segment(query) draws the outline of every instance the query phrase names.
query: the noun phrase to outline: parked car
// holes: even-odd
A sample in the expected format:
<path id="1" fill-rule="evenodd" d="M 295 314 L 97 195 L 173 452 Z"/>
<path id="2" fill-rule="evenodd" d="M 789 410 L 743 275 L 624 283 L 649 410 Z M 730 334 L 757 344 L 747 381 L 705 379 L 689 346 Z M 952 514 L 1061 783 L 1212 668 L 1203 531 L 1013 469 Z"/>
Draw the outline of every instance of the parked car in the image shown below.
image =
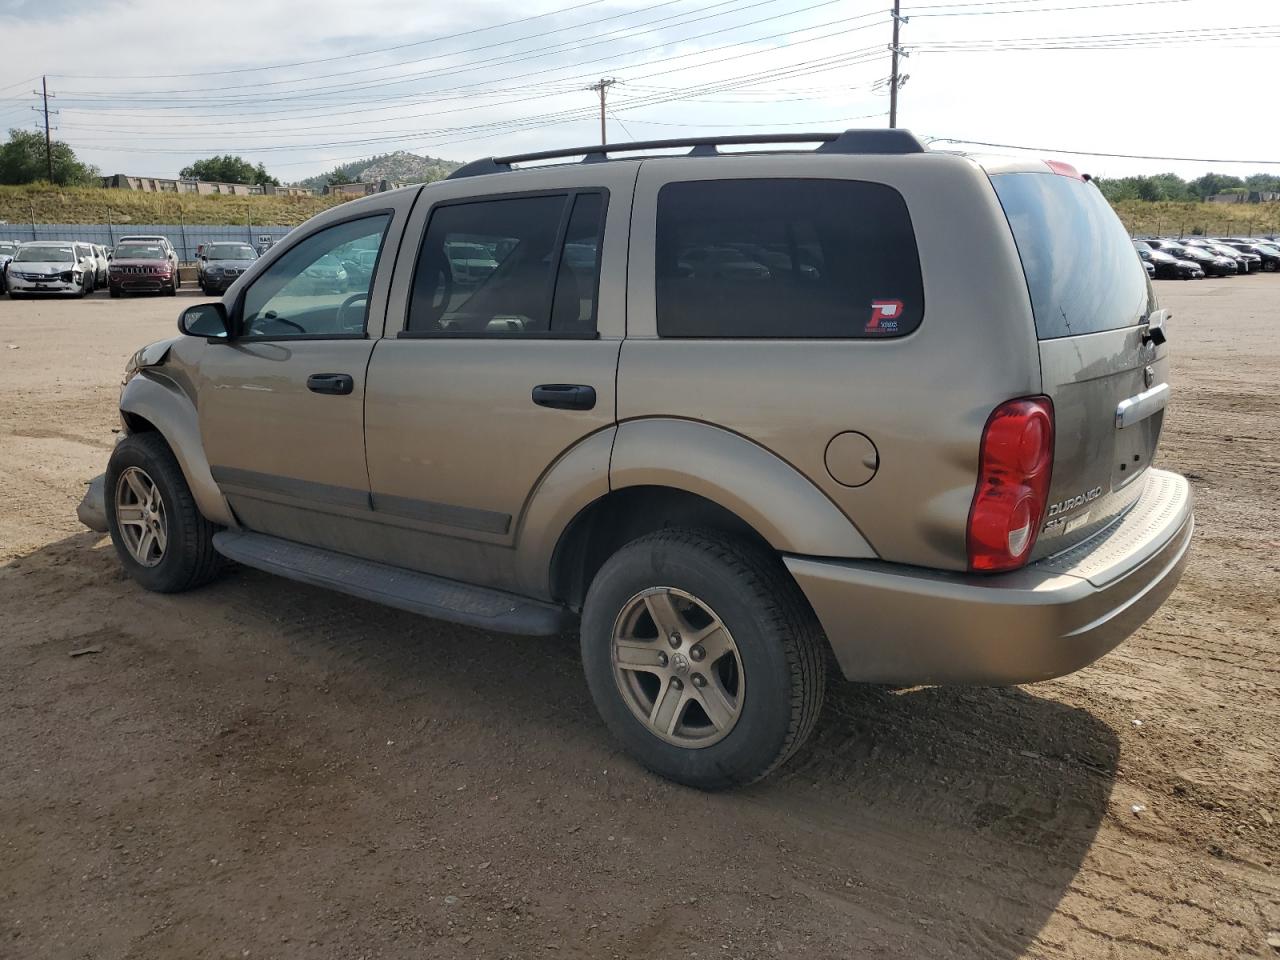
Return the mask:
<path id="1" fill-rule="evenodd" d="M 1176 279 L 1187 280 L 1203 278 L 1205 274 L 1199 265 L 1193 261 L 1179 259 L 1163 251 L 1154 249 L 1146 240 L 1134 240 L 1133 245 L 1140 258 L 1152 268 L 1156 277 L 1162 279 Z"/>
<path id="2" fill-rule="evenodd" d="M 14 300 L 35 295 L 68 295 L 80 298 L 90 291 L 92 282 L 91 267 L 73 242 L 35 241 L 20 245 L 8 267 L 7 282 L 9 296 Z"/>
<path id="3" fill-rule="evenodd" d="M 86 524 L 109 531 L 123 569 L 148 590 L 179 592 L 212 580 L 224 558 L 423 614 L 505 632 L 555 636 L 578 625 L 587 685 L 608 727 L 643 765 L 702 789 L 752 782 L 774 770 L 804 742 L 820 712 L 829 652 L 849 679 L 892 684 L 1012 684 L 1056 677 L 1094 661 L 1151 616 L 1181 577 L 1193 529 L 1192 492 L 1184 478 L 1152 466 L 1170 391 L 1166 321 L 1122 225 L 1096 187 L 1064 164 L 930 152 L 905 130 L 825 134 L 817 151 L 738 154 L 713 155 L 709 140 L 664 142 L 693 148 L 694 156 L 627 156 L 625 145 L 598 162 L 512 168 L 525 159 L 576 159 L 599 148 L 472 162 L 442 181 L 342 204 L 296 228 L 217 300 L 184 310 L 176 337 L 140 349 L 129 362 L 119 403 L 122 436 L 79 510 Z M 353 247 L 384 250 L 365 286 L 338 296 L 296 282 Z M 464 236 L 491 249 L 498 265 L 481 284 L 460 290 L 450 268 L 450 241 Z M 769 251 L 762 270 L 706 251 Z M 569 256 L 569 246 L 598 248 L 599 257 Z"/>
<path id="4" fill-rule="evenodd" d="M 248 244 L 240 242 L 216 242 L 203 245 L 197 267 L 197 280 L 201 291 L 207 294 L 221 294 L 258 259 L 256 252 Z"/>
<path id="5" fill-rule="evenodd" d="M 1178 258 L 1194 262 L 1209 276 L 1227 276 L 1236 272 L 1236 265 L 1234 261 L 1180 241 L 1165 239 L 1153 239 L 1146 241 L 1153 247 Z"/>
<path id="6" fill-rule="evenodd" d="M 89 245 L 93 253 L 95 265 L 95 289 L 108 286 L 110 255 L 104 245 Z"/>
<path id="7" fill-rule="evenodd" d="M 117 247 L 123 244 L 159 244 L 164 250 L 167 258 L 171 263 L 173 274 L 178 280 L 180 286 L 180 277 L 178 272 L 179 256 L 167 237 L 160 235 L 137 235 L 119 238 L 116 242 Z"/>
<path id="8" fill-rule="evenodd" d="M 1226 245 L 1246 253 L 1259 257 L 1261 269 L 1266 272 L 1276 272 L 1280 267 L 1280 246 L 1265 243 L 1242 241 L 1233 239 L 1224 241 Z"/>
<path id="9" fill-rule="evenodd" d="M 1200 238 L 1186 240 L 1187 244 L 1204 250 L 1216 256 L 1222 256 L 1234 261 L 1239 274 L 1246 274 L 1252 271 L 1256 265 L 1260 265 L 1261 258 L 1212 240 Z"/>
<path id="10" fill-rule="evenodd" d="M 92 293 L 97 287 L 97 260 L 96 255 L 91 244 L 76 241 L 73 245 L 78 262 L 87 279 L 88 285 L 88 292 Z"/>
<path id="11" fill-rule="evenodd" d="M 6 277 L 8 264 L 12 259 L 19 245 L 16 241 L 0 241 L 0 294 L 6 291 Z"/>
<path id="12" fill-rule="evenodd" d="M 109 272 L 109 293 L 112 298 L 118 298 L 125 293 L 156 292 L 171 296 L 176 295 L 180 283 L 176 264 L 163 245 L 154 240 L 121 240 L 114 249 Z"/>

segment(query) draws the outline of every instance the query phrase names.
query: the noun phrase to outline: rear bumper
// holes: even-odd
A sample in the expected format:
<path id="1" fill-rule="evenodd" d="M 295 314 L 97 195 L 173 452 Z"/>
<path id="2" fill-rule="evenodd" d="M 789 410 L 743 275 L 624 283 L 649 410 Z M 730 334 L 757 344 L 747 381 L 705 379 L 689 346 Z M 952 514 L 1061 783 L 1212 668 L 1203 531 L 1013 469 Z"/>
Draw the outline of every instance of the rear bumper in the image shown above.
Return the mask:
<path id="1" fill-rule="evenodd" d="M 1185 567 L 1194 526 L 1192 493 L 1186 479 L 1166 471 L 1148 470 L 1143 494 L 1121 521 L 1068 550 L 1011 573 L 985 577 L 940 572 L 878 562 L 783 558 L 823 625 L 844 674 L 851 680 L 906 684 L 938 683 L 1009 684 L 1046 680 L 1078 670 L 1111 650 L 1143 624 L 1173 591 Z"/>

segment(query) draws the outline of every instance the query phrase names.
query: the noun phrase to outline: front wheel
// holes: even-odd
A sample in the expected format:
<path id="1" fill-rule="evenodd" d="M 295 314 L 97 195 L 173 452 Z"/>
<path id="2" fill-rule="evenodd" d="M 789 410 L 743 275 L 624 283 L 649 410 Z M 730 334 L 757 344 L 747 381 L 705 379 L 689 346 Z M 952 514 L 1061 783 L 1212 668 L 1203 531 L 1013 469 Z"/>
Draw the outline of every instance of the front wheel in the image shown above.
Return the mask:
<path id="1" fill-rule="evenodd" d="M 581 640 L 584 671 L 595 704 L 612 733 L 644 766 L 669 779 L 701 789 L 717 789 L 759 781 L 788 759 L 807 738 L 817 717 L 825 688 L 823 634 L 809 605 L 776 556 L 762 546 L 712 531 L 671 528 L 632 541 L 609 558 L 593 581 L 582 613 Z"/>
<path id="2" fill-rule="evenodd" d="M 217 576 L 222 564 L 211 543 L 216 528 L 200 514 L 176 458 L 160 433 L 150 432 L 129 435 L 115 447 L 107 466 L 104 489 L 108 526 L 115 550 L 127 573 L 148 590 L 165 593 L 183 591 L 202 585 Z"/>

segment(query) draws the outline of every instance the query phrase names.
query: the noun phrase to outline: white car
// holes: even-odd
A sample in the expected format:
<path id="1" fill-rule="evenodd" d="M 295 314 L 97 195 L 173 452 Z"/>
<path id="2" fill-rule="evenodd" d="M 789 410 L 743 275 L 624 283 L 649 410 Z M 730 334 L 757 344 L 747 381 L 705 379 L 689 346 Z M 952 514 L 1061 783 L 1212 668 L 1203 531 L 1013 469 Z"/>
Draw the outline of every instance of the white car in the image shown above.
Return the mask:
<path id="1" fill-rule="evenodd" d="M 97 257 L 92 245 L 84 242 L 74 242 L 76 256 L 82 271 L 88 277 L 88 292 L 92 293 L 97 287 Z"/>
<path id="2" fill-rule="evenodd" d="M 9 266 L 7 280 L 9 296 L 14 299 L 40 294 L 55 294 L 82 297 L 88 293 L 92 282 L 92 269 L 89 258 L 82 258 L 77 250 L 78 244 L 52 241 L 22 243 Z"/>
<path id="3" fill-rule="evenodd" d="M 91 247 L 94 253 L 96 262 L 95 288 L 107 287 L 109 278 L 109 266 L 110 260 L 107 248 L 102 245 L 93 244 Z"/>
<path id="4" fill-rule="evenodd" d="M 8 264 L 16 252 L 19 245 L 18 241 L 12 241 L 0 240 L 0 293 L 6 289 L 6 274 Z"/>

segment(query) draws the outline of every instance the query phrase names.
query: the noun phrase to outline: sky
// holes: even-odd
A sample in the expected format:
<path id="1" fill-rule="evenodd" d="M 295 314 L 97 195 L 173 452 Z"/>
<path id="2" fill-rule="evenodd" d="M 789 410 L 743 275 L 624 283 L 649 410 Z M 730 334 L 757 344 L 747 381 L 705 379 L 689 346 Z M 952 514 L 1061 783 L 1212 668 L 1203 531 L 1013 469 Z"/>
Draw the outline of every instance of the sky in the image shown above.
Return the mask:
<path id="1" fill-rule="evenodd" d="M 438 5 L 417 0 L 310 0 L 304 7 L 275 0 L 225 0 L 213 5 L 174 4 L 171 0 L 0 0 L 0 128 L 36 128 L 39 78 L 47 74 L 56 136 L 104 173 L 172 177 L 195 158 L 238 153 L 288 183 L 340 164 L 398 149 L 454 160 L 599 143 L 599 97 L 588 85 L 606 78 L 609 141 L 743 133 L 818 131 L 887 126 L 891 0 L 535 0 Z M 900 124 L 918 135 L 1029 147 L 1101 177 L 1160 172 L 1280 173 L 1280 126 L 1273 118 L 1280 43 L 1280 0 L 902 0 Z M 1075 156 L 1064 151 L 1147 155 L 1187 160 Z"/>

